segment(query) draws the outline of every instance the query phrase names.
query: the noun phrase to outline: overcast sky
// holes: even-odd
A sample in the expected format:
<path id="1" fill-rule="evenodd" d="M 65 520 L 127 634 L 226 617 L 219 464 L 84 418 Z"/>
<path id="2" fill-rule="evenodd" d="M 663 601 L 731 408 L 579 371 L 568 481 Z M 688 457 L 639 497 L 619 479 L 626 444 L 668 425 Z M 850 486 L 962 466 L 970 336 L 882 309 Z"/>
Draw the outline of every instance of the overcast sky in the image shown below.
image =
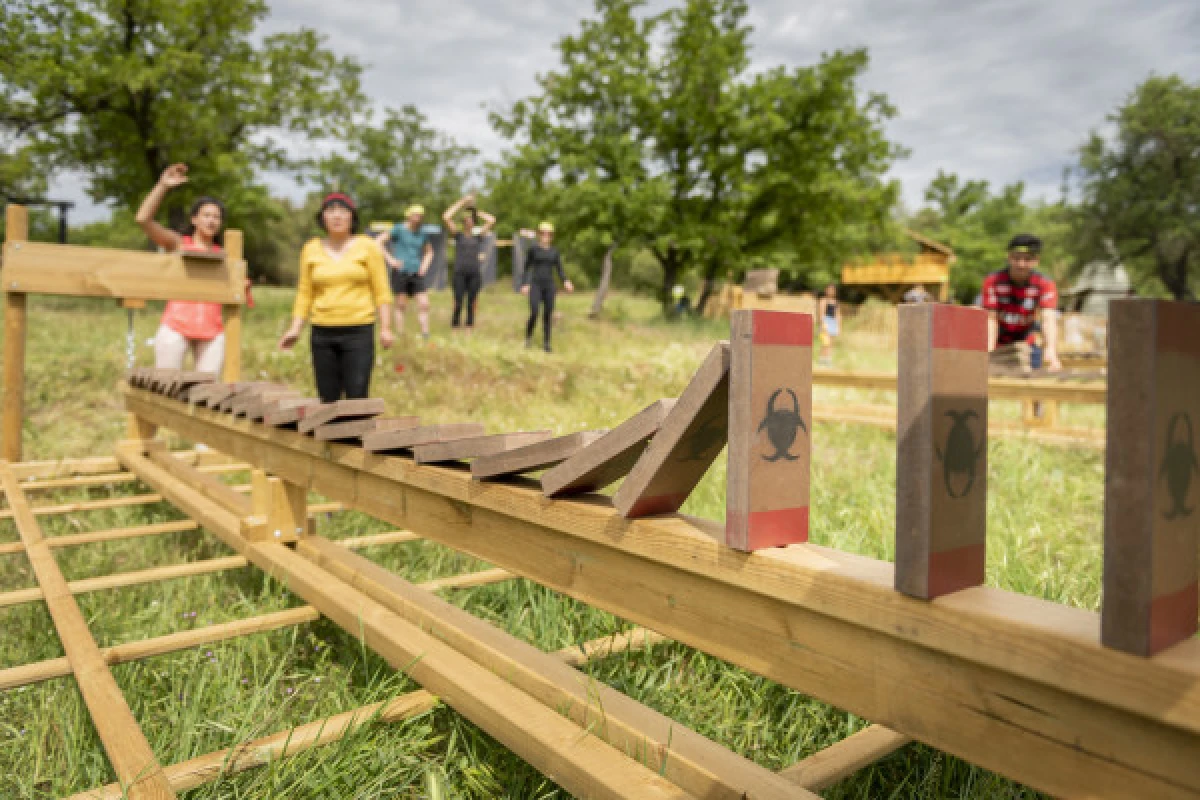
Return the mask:
<path id="1" fill-rule="evenodd" d="M 886 93 L 899 112 L 888 126 L 889 137 L 912 150 L 894 169 L 909 207 L 919 207 L 924 188 L 940 168 L 998 185 L 1024 179 L 1030 196 L 1056 197 L 1063 169 L 1090 130 L 1103 127 L 1106 117 L 1149 73 L 1179 73 L 1192 82 L 1200 80 L 1200 0 L 830 0 L 806 3 L 793 0 L 750 0 L 754 68 L 812 64 L 824 51 L 865 46 L 872 60 L 863 88 Z M 505 107 L 535 89 L 534 77 L 556 66 L 555 42 L 591 14 L 592 2 L 528 0 L 271 0 L 267 31 L 312 27 L 326 33 L 330 47 L 365 63 L 365 90 L 380 105 L 416 104 L 443 131 L 493 157 L 504 145 L 487 124 L 488 109 Z M 66 177 L 55 189 L 81 203 L 82 220 L 107 214 L 86 201 L 78 181 Z M 276 192 L 299 195 L 289 180 L 271 179 Z"/>

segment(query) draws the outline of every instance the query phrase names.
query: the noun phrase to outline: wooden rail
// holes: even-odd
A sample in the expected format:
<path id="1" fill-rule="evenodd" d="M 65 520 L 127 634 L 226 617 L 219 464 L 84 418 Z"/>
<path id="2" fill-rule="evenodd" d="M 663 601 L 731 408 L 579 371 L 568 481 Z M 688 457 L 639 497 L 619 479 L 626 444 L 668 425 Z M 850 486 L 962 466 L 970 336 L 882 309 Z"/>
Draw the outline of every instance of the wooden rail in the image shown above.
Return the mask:
<path id="1" fill-rule="evenodd" d="M 529 485 L 472 482 L 467 473 L 322 442 L 131 389 L 126 391 L 126 407 L 143 420 L 177 432 L 356 509 L 455 548 L 934 746 L 1050 793 L 1104 797 L 1200 797 L 1200 639 L 1189 639 L 1152 658 L 1135 657 L 1100 645 L 1098 614 L 986 587 L 968 588 L 928 602 L 894 592 L 893 565 L 808 544 L 750 554 L 738 553 L 716 543 L 717 526 L 677 516 L 625 521 L 598 500 L 550 501 Z M 211 531 L 229 531 L 235 517 L 126 450 L 122 462 Z M 279 546 L 248 549 L 249 560 L 286 578 L 314 605 L 322 591 Z"/>
<path id="2" fill-rule="evenodd" d="M 992 377 L 988 383 L 988 397 L 992 400 L 1038 400 L 1042 401 L 1087 404 L 1105 404 L 1107 395 L 1107 385 L 1105 381 L 1087 380 L 1078 381 L 1040 378 L 1023 379 Z M 896 391 L 898 376 L 894 373 L 813 369 L 813 385 L 818 386 L 869 390 Z"/>

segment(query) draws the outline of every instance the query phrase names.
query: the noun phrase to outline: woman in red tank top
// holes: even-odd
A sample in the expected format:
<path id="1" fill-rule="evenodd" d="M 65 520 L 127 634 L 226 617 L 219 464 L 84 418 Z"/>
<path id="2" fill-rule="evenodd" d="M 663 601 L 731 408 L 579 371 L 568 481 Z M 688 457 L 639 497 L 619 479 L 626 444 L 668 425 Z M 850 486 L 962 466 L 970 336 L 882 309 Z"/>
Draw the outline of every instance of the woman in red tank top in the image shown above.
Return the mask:
<path id="1" fill-rule="evenodd" d="M 163 369 L 182 369 L 187 352 L 192 351 L 195 370 L 220 374 L 224 358 L 224 336 L 221 304 L 208 302 L 168 301 L 155 338 L 155 367 Z M 216 198 L 204 196 L 197 199 L 190 209 L 188 230 L 182 234 L 161 225 L 154 219 L 163 199 L 170 190 L 187 182 L 187 165 L 175 164 L 164 170 L 157 184 L 144 200 L 136 215 L 136 220 L 151 240 L 165 252 L 181 250 L 220 251 L 219 237 L 224 219 L 224 208 Z"/>

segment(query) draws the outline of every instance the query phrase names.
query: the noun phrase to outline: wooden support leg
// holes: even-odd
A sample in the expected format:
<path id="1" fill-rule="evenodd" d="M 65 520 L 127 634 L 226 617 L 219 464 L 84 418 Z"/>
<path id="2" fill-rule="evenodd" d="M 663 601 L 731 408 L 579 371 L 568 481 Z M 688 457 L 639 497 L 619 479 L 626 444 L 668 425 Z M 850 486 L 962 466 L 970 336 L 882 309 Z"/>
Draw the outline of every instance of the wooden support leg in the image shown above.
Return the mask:
<path id="1" fill-rule="evenodd" d="M 14 282 L 3 280 L 4 301 L 3 406 L 0 456 L 11 462 L 21 461 L 26 335 L 26 295 L 23 288 Z M 28 237 L 28 215 L 25 207 L 11 204 L 6 207 L 6 251 L 19 249 Z"/>
<path id="2" fill-rule="evenodd" d="M 1107 646 L 1139 655 L 1152 655 L 1196 633 L 1198 609 L 1197 552 L 1200 541 L 1200 458 L 1197 454 L 1200 420 L 1200 309 L 1190 304 L 1138 299 L 1116 300 L 1110 306 L 1109 362 L 1112 376 L 1120 376 L 1108 388 L 1102 641 Z"/>
<path id="3" fill-rule="evenodd" d="M 808 541 L 811 414 L 812 346 L 813 322 L 810 314 L 757 310 L 739 310 L 731 314 L 726 545 L 745 551 Z"/>
<path id="4" fill-rule="evenodd" d="M 305 487 L 271 476 L 262 470 L 254 470 L 252 474 L 252 490 L 253 516 L 243 519 L 243 534 L 249 541 L 260 541 L 293 542 L 310 531 Z"/>
<path id="5" fill-rule="evenodd" d="M 926 600 L 984 582 L 985 556 L 987 445 L 987 315 L 979 309 L 922 303 L 899 308 L 899 347 L 895 587 L 900 591 Z"/>

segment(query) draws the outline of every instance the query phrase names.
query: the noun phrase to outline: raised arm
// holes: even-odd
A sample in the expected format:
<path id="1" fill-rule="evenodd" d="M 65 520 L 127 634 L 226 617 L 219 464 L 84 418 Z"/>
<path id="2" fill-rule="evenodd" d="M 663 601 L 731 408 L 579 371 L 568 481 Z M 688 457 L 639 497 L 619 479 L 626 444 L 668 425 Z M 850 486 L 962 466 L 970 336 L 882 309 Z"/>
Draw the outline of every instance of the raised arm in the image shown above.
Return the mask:
<path id="1" fill-rule="evenodd" d="M 495 216 L 487 212 L 477 209 L 476 212 L 477 216 L 483 221 L 482 233 L 485 234 L 489 232 L 494 228 L 496 220 Z"/>
<path id="2" fill-rule="evenodd" d="M 461 210 L 465 205 L 474 200 L 474 194 L 468 193 L 455 202 L 454 204 L 444 211 L 442 218 L 451 237 L 458 233 L 458 228 L 454 218 Z"/>
<path id="3" fill-rule="evenodd" d="M 155 186 L 143 201 L 136 214 L 135 220 L 154 244 L 169 252 L 179 249 L 181 239 L 178 233 L 165 227 L 156 221 L 155 217 L 166 194 L 172 189 L 187 182 L 187 164 L 178 163 L 170 166 L 164 170 Z"/>

